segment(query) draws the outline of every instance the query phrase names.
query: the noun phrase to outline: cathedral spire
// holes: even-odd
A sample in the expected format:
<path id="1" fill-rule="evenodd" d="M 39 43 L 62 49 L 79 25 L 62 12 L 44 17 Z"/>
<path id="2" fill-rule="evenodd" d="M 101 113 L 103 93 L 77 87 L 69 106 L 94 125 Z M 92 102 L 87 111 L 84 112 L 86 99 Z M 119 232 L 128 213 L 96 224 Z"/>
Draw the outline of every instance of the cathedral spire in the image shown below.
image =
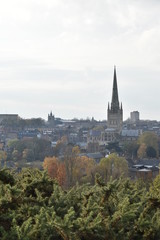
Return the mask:
<path id="1" fill-rule="evenodd" d="M 115 110 L 119 109 L 119 105 L 118 92 L 117 81 L 116 70 L 116 66 L 114 66 L 114 70 L 113 85 L 112 98 L 111 107 L 114 111 Z"/>
<path id="2" fill-rule="evenodd" d="M 117 79 L 116 72 L 116 68 L 114 65 L 113 87 L 112 94 L 112 100 L 111 105 L 108 105 L 107 116 L 107 127 L 113 129 L 119 133 L 122 129 L 123 117 L 123 112 L 122 103 L 120 106 L 118 95 Z"/>

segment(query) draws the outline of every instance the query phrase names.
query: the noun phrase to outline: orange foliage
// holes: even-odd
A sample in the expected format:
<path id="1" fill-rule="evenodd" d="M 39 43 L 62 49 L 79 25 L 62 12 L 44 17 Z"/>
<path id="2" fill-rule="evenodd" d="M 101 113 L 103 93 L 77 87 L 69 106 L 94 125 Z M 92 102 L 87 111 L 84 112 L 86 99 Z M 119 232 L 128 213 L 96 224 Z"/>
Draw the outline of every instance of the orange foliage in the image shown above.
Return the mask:
<path id="1" fill-rule="evenodd" d="M 48 173 L 51 178 L 56 179 L 61 186 L 63 186 L 65 184 L 66 178 L 66 172 L 64 163 L 62 163 L 57 159 L 59 158 L 53 157 L 47 157 L 44 159 L 43 168 L 46 169 L 47 169 Z"/>
<path id="2" fill-rule="evenodd" d="M 60 163 L 57 171 L 57 180 L 61 186 L 64 186 L 66 182 L 66 169 L 64 163 Z"/>

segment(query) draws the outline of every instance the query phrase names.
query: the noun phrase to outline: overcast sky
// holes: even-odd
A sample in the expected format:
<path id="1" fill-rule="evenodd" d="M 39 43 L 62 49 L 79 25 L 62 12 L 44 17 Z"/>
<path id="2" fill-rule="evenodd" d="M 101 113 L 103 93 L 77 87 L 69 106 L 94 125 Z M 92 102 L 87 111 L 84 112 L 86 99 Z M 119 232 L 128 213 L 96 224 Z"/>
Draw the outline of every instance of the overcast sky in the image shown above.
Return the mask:
<path id="1" fill-rule="evenodd" d="M 130 117 L 130 111 L 139 110 L 141 119 L 160 119 L 160 0 L 13 0 L 4 0 L 0 4 L 0 113 L 18 113 L 22 118 L 41 117 L 47 120 L 47 114 L 52 110 L 56 117 L 60 117 L 68 119 L 75 117 L 80 118 L 93 117 L 98 120 L 106 119 L 107 104 L 111 101 L 113 78 L 113 69 L 115 64 L 117 68 L 117 73 L 119 96 L 119 100 L 123 102 L 124 115 L 124 119 Z"/>

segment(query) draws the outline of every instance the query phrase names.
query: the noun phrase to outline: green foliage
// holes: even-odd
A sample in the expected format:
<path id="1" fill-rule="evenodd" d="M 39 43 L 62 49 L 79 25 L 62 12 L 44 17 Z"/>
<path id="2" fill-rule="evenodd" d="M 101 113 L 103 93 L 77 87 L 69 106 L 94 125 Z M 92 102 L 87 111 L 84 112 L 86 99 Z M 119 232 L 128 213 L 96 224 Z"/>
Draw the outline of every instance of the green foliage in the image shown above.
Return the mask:
<path id="1" fill-rule="evenodd" d="M 113 154 L 111 154 L 106 158 L 102 158 L 99 164 L 100 168 L 102 169 L 101 173 L 105 180 L 108 181 L 112 175 L 113 179 L 120 177 L 122 175 L 123 175 L 127 176 L 128 172 L 128 164 L 125 158 L 117 156 L 114 152 Z"/>
<path id="2" fill-rule="evenodd" d="M 40 118 L 25 119 L 19 118 L 15 119 L 11 119 L 7 118 L 9 119 L 4 119 L 1 123 L 2 126 L 7 127 L 18 128 L 22 128 L 22 129 L 26 127 L 27 128 L 34 127 L 38 128 L 43 126 L 45 125 L 45 121 L 44 120 Z"/>
<path id="3" fill-rule="evenodd" d="M 42 139 L 35 138 L 31 139 L 15 140 L 11 140 L 8 142 L 8 146 L 10 150 L 10 153 L 9 160 L 20 161 L 22 161 L 22 159 L 29 162 L 37 160 L 43 160 L 45 156 L 49 155 L 52 153 L 51 144 L 49 141 Z"/>
<path id="4" fill-rule="evenodd" d="M 157 154 L 155 148 L 151 147 L 153 146 L 148 146 L 146 149 L 146 151 L 147 157 L 152 158 L 156 158 Z"/>
<path id="5" fill-rule="evenodd" d="M 23 169 L 22 173 L 12 173 L 7 170 L 0 170 L 0 239 L 23 240 L 34 240 L 38 239 L 42 240 L 46 239 L 53 240 L 89 240 L 96 239 L 100 240 L 111 239 L 126 240 L 130 239 L 134 240 L 145 239 L 160 239 L 160 177 L 158 176 L 149 187 L 142 181 L 133 182 L 128 179 L 121 178 L 108 181 L 106 185 L 99 175 L 96 175 L 95 185 L 93 186 L 86 184 L 80 186 L 77 185 L 66 191 L 61 188 L 54 180 L 50 179 L 46 173 L 37 170 Z"/>
<path id="6" fill-rule="evenodd" d="M 14 185 L 15 181 L 14 177 L 13 176 L 9 170 L 7 169 L 1 169 L 0 172 L 0 182 L 2 182 L 4 184 L 10 184 L 11 186 Z"/>
<path id="7" fill-rule="evenodd" d="M 158 158 L 159 154 L 158 140 L 158 136 L 154 133 L 150 132 L 145 132 L 139 137 L 138 142 L 140 145 L 141 147 L 141 145 L 145 145 L 147 149 L 147 147 L 151 147 L 156 151 L 156 155 Z"/>
<path id="8" fill-rule="evenodd" d="M 109 152 L 115 152 L 119 153 L 123 151 L 122 150 L 119 145 L 119 142 L 109 142 L 107 148 L 109 150 L 111 151 Z"/>
<path id="9" fill-rule="evenodd" d="M 137 141 L 128 141 L 124 143 L 123 147 L 123 151 L 126 157 L 134 159 L 137 158 L 137 152 L 139 147 L 139 143 L 138 145 Z"/>

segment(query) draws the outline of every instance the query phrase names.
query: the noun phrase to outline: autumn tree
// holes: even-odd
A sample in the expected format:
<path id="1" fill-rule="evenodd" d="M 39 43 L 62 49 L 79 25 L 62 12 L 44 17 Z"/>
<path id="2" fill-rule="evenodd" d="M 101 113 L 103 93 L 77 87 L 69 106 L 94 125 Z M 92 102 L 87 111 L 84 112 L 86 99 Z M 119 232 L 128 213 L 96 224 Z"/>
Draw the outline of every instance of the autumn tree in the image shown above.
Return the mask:
<path id="1" fill-rule="evenodd" d="M 141 143 L 137 152 L 138 159 L 139 157 L 141 159 L 146 157 L 146 151 L 147 147 L 145 143 Z"/>
<path id="2" fill-rule="evenodd" d="M 78 146 L 67 145 L 67 146 L 64 153 L 64 162 L 66 170 L 67 178 L 67 183 L 68 187 L 73 186 L 75 183 L 73 175 L 74 168 L 76 163 L 76 159 L 78 156 L 80 152 L 80 150 Z"/>
<path id="3" fill-rule="evenodd" d="M 54 149 L 54 154 L 57 158 L 59 155 L 63 155 L 67 146 L 68 143 L 67 138 L 68 137 L 65 136 L 61 137 L 61 139 L 57 141 L 57 143 Z"/>
<path id="4" fill-rule="evenodd" d="M 74 182 L 84 183 L 85 182 L 89 182 L 93 181 L 94 176 L 93 174 L 96 163 L 95 162 L 92 158 L 89 158 L 85 156 L 78 156 L 75 158 L 75 162 L 73 170 L 73 174 Z"/>
<path id="5" fill-rule="evenodd" d="M 155 133 L 149 132 L 145 132 L 139 137 L 138 142 L 140 144 L 140 148 L 142 144 L 145 144 L 146 148 L 149 147 L 151 147 L 155 149 L 156 153 L 156 157 L 160 156 L 159 155 L 159 150 L 158 141 L 158 137 Z"/>
<path id="6" fill-rule="evenodd" d="M 43 164 L 43 168 L 47 170 L 50 177 L 57 180 L 60 185 L 63 186 L 65 185 L 66 181 L 66 172 L 64 163 L 59 161 L 58 158 L 54 157 L 46 157 L 44 160 Z"/>
<path id="7" fill-rule="evenodd" d="M 128 164 L 125 158 L 117 156 L 114 152 L 113 154 L 110 154 L 107 158 L 103 158 L 100 160 L 99 167 L 101 172 L 100 172 L 104 178 L 105 181 L 108 181 L 112 175 L 114 180 L 122 175 L 127 176 L 128 174 Z"/>

